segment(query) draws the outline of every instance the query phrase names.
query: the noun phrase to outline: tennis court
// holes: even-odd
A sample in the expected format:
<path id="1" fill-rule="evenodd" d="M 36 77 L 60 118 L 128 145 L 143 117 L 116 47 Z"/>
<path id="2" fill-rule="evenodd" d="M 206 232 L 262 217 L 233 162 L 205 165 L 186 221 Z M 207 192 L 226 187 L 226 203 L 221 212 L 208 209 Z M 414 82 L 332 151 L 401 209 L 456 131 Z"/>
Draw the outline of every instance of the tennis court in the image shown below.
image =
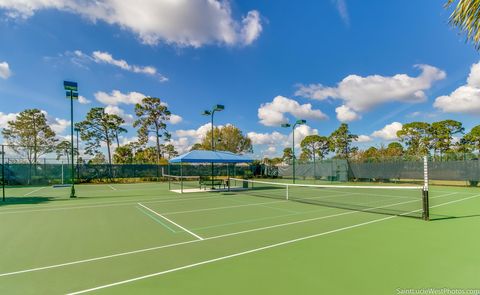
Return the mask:
<path id="1" fill-rule="evenodd" d="M 289 199 L 283 198 L 284 190 L 268 187 L 258 190 L 180 194 L 169 191 L 167 183 L 143 183 L 139 184 L 105 184 L 76 186 L 79 199 L 68 199 L 69 188 L 35 187 L 7 188 L 7 201 L 0 206 L 0 233 L 2 249 L 0 253 L 0 294 L 149 294 L 363 294 L 398 294 L 405 289 L 444 286 L 450 288 L 474 288 L 478 282 L 480 259 L 478 255 L 480 216 L 480 192 L 476 188 L 430 187 L 430 222 L 408 217 L 409 213 L 421 209 L 421 191 L 416 195 L 404 189 L 386 188 L 372 192 L 359 193 L 362 189 L 333 187 L 311 193 L 314 188 L 304 187 L 289 191 Z M 325 203 L 325 198 L 351 203 L 349 199 L 356 199 L 355 194 L 370 195 L 353 210 Z M 295 201 L 296 195 L 310 198 L 322 195 L 323 202 Z M 374 212 L 373 208 L 395 209 L 399 212 Z"/>

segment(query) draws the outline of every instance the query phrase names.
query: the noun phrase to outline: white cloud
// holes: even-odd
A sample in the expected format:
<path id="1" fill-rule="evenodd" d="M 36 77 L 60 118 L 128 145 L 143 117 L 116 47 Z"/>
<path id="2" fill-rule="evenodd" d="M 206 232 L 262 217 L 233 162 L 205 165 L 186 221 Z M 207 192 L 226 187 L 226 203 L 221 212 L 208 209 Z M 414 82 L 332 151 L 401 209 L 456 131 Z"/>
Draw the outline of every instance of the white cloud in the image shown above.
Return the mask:
<path id="1" fill-rule="evenodd" d="M 398 122 L 394 122 L 390 124 L 387 124 L 385 127 L 380 130 L 374 131 L 372 134 L 373 137 L 380 138 L 384 140 L 394 140 L 398 139 L 397 135 L 397 131 L 401 130 L 403 126 L 402 123 Z"/>
<path id="2" fill-rule="evenodd" d="M 416 112 L 413 112 L 407 115 L 407 117 L 412 118 L 417 117 L 423 114 L 421 113 L 423 112 L 418 111 L 414 111 Z"/>
<path id="3" fill-rule="evenodd" d="M 318 134 L 318 130 L 310 127 L 311 126 L 305 125 L 301 125 L 295 128 L 295 148 L 298 150 L 300 148 L 300 144 L 301 142 L 306 136 Z M 292 144 L 293 136 L 293 132 L 291 132 L 288 137 L 288 140 L 283 143 L 283 146 L 291 146 Z"/>
<path id="4" fill-rule="evenodd" d="M 341 106 L 336 108 L 335 110 L 337 114 L 337 119 L 342 122 L 349 122 L 360 119 L 362 117 L 348 107 L 344 105 Z"/>
<path id="5" fill-rule="evenodd" d="M 160 42 L 182 46 L 200 47 L 206 44 L 247 45 L 257 39 L 261 31 L 261 23 L 258 11 L 252 10 L 240 21 L 233 19 L 231 8 L 228 1 L 210 0 L 192 0 L 188 1 L 156 0 L 133 1 L 117 0 L 104 0 L 92 1 L 70 0 L 0 0 L 0 7 L 7 10 L 6 15 L 11 18 L 28 18 L 40 10 L 49 9 L 55 9 L 75 13 L 93 22 L 102 21 L 130 31 L 137 35 L 143 43 L 154 45 Z"/>
<path id="6" fill-rule="evenodd" d="M 192 129 L 184 130 L 180 129 L 175 131 L 175 135 L 179 137 L 189 137 L 193 138 L 195 142 L 193 143 L 199 142 L 206 134 L 209 130 L 211 130 L 211 123 L 207 123 L 203 125 L 196 129 Z M 220 128 L 223 126 L 215 126 Z"/>
<path id="7" fill-rule="evenodd" d="M 8 63 L 6 62 L 0 62 L 0 78 L 7 79 L 11 76 L 11 71 Z"/>
<path id="8" fill-rule="evenodd" d="M 373 140 L 372 139 L 370 136 L 366 135 L 359 135 L 356 141 L 356 142 L 361 143 L 369 142 Z"/>
<path id="9" fill-rule="evenodd" d="M 189 138 L 185 137 L 179 137 L 181 138 L 176 138 L 171 140 L 169 143 L 173 145 L 178 153 L 181 154 L 185 153 L 189 151 L 192 145 L 192 144 Z"/>
<path id="10" fill-rule="evenodd" d="M 300 119 L 306 119 L 323 120 L 328 118 L 322 111 L 317 109 L 312 109 L 312 104 L 300 104 L 296 101 L 282 96 L 277 96 L 272 100 L 274 101 L 262 104 L 258 110 L 258 115 L 261 124 L 268 126 L 276 126 L 288 122 L 288 120 L 285 115 L 288 113 Z"/>
<path id="11" fill-rule="evenodd" d="M 0 112 L 0 128 L 4 128 L 8 126 L 8 122 L 10 121 L 14 121 L 16 118 L 18 114 L 19 113 L 11 113 L 5 114 L 7 113 Z"/>
<path id="12" fill-rule="evenodd" d="M 451 94 L 437 97 L 434 103 L 434 107 L 444 112 L 453 113 L 463 113 L 476 115 L 480 115 L 480 62 L 471 66 L 470 73 L 466 85 L 463 85 L 454 90 Z"/>
<path id="13" fill-rule="evenodd" d="M 258 11 L 250 11 L 247 15 L 242 21 L 243 27 L 241 30 L 241 35 L 242 43 L 246 45 L 248 45 L 254 42 L 259 36 L 262 31 L 262 27 L 260 19 L 260 15 Z"/>
<path id="14" fill-rule="evenodd" d="M 287 136 L 276 131 L 275 131 L 271 133 L 264 133 L 250 132 L 246 135 L 252 140 L 252 144 L 257 145 L 274 145 L 283 144 L 287 140 Z"/>
<path id="15" fill-rule="evenodd" d="M 185 130 L 181 129 L 174 131 L 171 142 L 180 154 L 189 150 L 193 144 L 200 142 L 209 130 L 211 130 L 211 123 L 207 123 L 202 125 L 196 129 L 189 129 Z M 222 128 L 222 125 L 217 125 L 216 127 Z"/>
<path id="16" fill-rule="evenodd" d="M 427 65 L 416 65 L 415 67 L 420 69 L 421 73 L 416 77 L 411 77 L 405 74 L 399 74 L 392 76 L 387 76 L 373 75 L 364 77 L 356 75 L 350 75 L 340 81 L 336 87 L 326 87 L 320 84 L 300 85 L 295 94 L 301 96 L 319 100 L 324 100 L 330 97 L 331 98 L 343 100 L 345 106 L 356 112 L 368 111 L 378 105 L 385 103 L 397 101 L 408 103 L 414 103 L 423 102 L 427 99 L 425 91 L 431 88 L 433 82 L 446 78 L 446 73 L 435 67 Z"/>
<path id="17" fill-rule="evenodd" d="M 347 7 L 345 0 L 333 0 L 334 4 L 335 4 L 339 14 L 342 20 L 347 26 L 350 24 L 350 20 Z"/>
<path id="18" fill-rule="evenodd" d="M 125 111 L 119 107 L 115 105 L 107 105 L 105 108 L 105 113 L 110 114 L 116 115 L 124 119 L 126 124 L 130 124 L 133 123 L 134 120 L 133 115 L 125 113 Z"/>
<path id="19" fill-rule="evenodd" d="M 47 117 L 49 121 L 49 124 L 53 131 L 57 134 L 61 134 L 70 126 L 71 122 L 70 120 L 67 120 L 59 118 L 53 118 Z"/>
<path id="20" fill-rule="evenodd" d="M 49 115 L 47 111 L 43 110 L 40 111 L 46 116 L 47 122 L 51 128 L 57 135 L 61 135 L 71 123 L 71 122 L 72 121 L 54 117 Z"/>
<path id="21" fill-rule="evenodd" d="M 92 59 L 97 63 L 104 63 L 108 64 L 113 65 L 127 71 L 144 74 L 151 76 L 157 76 L 162 83 L 168 81 L 168 78 L 158 73 L 156 68 L 152 66 L 143 66 L 131 65 L 126 61 L 122 59 L 119 60 L 115 59 L 109 52 L 94 51 L 92 54 Z M 75 51 L 76 55 L 80 54 L 80 56 L 86 56 L 79 50 Z"/>
<path id="22" fill-rule="evenodd" d="M 175 114 L 172 114 L 170 117 L 170 123 L 174 125 L 177 124 L 181 123 L 183 120 L 184 119 L 180 116 Z"/>
<path id="23" fill-rule="evenodd" d="M 80 95 L 78 99 L 78 102 L 81 104 L 88 104 L 92 102 L 85 97 Z"/>
<path id="24" fill-rule="evenodd" d="M 102 103 L 107 105 L 130 104 L 134 104 L 141 103 L 142 99 L 148 96 L 138 92 L 123 93 L 118 90 L 114 90 L 109 94 L 101 91 L 94 94 L 96 100 Z"/>

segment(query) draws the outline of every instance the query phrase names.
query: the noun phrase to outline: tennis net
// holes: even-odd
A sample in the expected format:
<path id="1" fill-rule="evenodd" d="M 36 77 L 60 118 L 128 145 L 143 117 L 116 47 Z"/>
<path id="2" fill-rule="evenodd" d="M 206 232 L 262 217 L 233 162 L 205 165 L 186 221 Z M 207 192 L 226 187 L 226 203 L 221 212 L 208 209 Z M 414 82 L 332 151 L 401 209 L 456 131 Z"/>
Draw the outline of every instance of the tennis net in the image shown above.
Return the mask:
<path id="1" fill-rule="evenodd" d="M 394 215 L 428 219 L 428 202 L 425 203 L 425 198 L 429 199 L 424 186 L 386 186 L 332 185 L 292 184 L 233 178 L 229 178 L 229 186 L 232 191 L 253 196 L 287 200 L 330 207 L 344 209 L 391 215 Z"/>
<path id="2" fill-rule="evenodd" d="M 169 185 L 169 190 L 180 190 L 182 193 L 184 189 L 199 189 L 200 187 L 200 176 L 180 176 L 164 174 L 162 176 L 168 181 Z"/>

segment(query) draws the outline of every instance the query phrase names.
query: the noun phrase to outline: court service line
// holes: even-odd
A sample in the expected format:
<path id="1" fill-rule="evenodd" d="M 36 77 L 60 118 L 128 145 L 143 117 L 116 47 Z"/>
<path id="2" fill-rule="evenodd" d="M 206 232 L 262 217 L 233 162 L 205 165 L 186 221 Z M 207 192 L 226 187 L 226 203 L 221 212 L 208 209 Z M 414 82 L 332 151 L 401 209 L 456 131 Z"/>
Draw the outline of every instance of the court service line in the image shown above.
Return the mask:
<path id="1" fill-rule="evenodd" d="M 159 272 L 137 277 L 130 279 L 117 282 L 96 287 L 79 291 L 66 294 L 68 295 L 76 295 L 125 284 L 145 279 L 170 273 L 203 265 L 236 257 L 261 251 L 306 240 L 339 232 L 359 227 L 364 226 L 394 218 L 398 216 L 391 216 L 352 225 L 312 235 L 290 240 L 257 248 L 224 256 L 191 264 Z M 413 211 L 408 213 L 413 213 Z"/>
<path id="2" fill-rule="evenodd" d="M 188 213 L 193 213 L 207 211 L 212 211 L 216 210 L 227 209 L 245 207 L 262 205 L 267 204 L 272 204 L 289 202 L 286 200 L 279 200 L 281 201 L 276 201 L 257 203 L 253 203 L 240 205 L 236 205 L 217 207 L 206 208 L 200 209 L 196 209 L 183 211 L 163 212 L 162 213 L 162 214 L 167 215 L 181 214 Z"/>
<path id="3" fill-rule="evenodd" d="M 47 187 L 42 187 L 37 189 L 36 189 L 28 193 L 24 194 L 24 196 L 26 196 L 31 195 L 31 194 L 39 191 L 46 188 Z"/>
<path id="4" fill-rule="evenodd" d="M 140 206 L 154 214 L 160 217 L 174 225 L 188 233 L 200 240 L 204 240 L 205 239 L 196 234 L 184 227 L 178 224 L 171 220 L 159 213 L 144 205 L 140 203 L 136 203 Z"/>
<path id="5" fill-rule="evenodd" d="M 166 228 L 170 231 L 174 233 L 178 232 L 172 228 L 165 223 L 161 221 L 161 220 L 154 216 L 150 213 L 145 211 L 145 210 L 138 206 L 135 207 L 140 211 L 140 212 L 156 222 Z"/>
<path id="6" fill-rule="evenodd" d="M 208 264 L 241 256 L 266 250 L 307 240 L 352 229 L 376 223 L 392 219 L 402 215 L 405 215 L 419 211 L 415 210 L 403 214 L 381 218 L 340 228 L 303 237 L 282 242 L 269 245 L 257 248 L 224 256 L 187 265 L 150 274 L 108 284 L 99 286 L 92 288 L 69 293 L 66 295 L 76 295 L 112 287 L 150 278 L 170 273 L 203 265 Z M 458 200 L 452 201 L 434 206 L 437 207 L 450 204 L 480 196 L 480 194 L 475 196 L 465 198 Z"/>
<path id="7" fill-rule="evenodd" d="M 0 273 L 0 277 L 10 276 L 25 273 L 33 272 L 62 267 L 107 259 L 130 255 L 157 250 L 194 243 L 207 240 L 211 240 L 243 234 L 286 226 L 331 218 L 346 215 L 363 212 L 365 211 L 349 211 L 347 212 L 306 219 L 280 224 L 257 228 L 236 232 L 204 238 L 203 240 L 198 239 L 187 241 L 147 248 L 114 254 L 69 262 L 53 265 L 34 268 L 5 273 Z M 450 194 L 440 195 L 432 198 L 437 198 L 449 196 L 458 193 L 448 193 Z M 480 196 L 480 194 L 474 196 L 456 200 L 459 201 Z M 406 202 L 394 204 L 395 205 L 403 204 Z M 434 206 L 437 207 L 443 204 L 441 204 Z M 382 208 L 381 206 L 376 208 Z"/>
<path id="8" fill-rule="evenodd" d="M 26 207 L 25 210 L 12 209 L 10 210 L 7 208 L 0 211 L 0 215 L 6 214 L 23 213 L 37 212 L 44 211 L 55 211 L 77 209 L 83 209 L 101 207 L 110 207 L 132 205 L 137 204 L 139 200 L 133 200 L 131 201 L 105 202 L 90 205 L 88 204 L 81 206 L 77 206 L 78 204 L 71 205 L 66 207 L 59 207 L 63 205 L 54 206 L 56 205 L 50 206 L 59 208 L 48 208 L 48 207 L 40 209 L 28 209 L 31 207 Z M 178 199 L 180 198 L 174 198 L 163 200 L 158 200 L 154 197 L 147 199 L 141 200 L 141 202 L 146 203 L 164 203 L 184 201 L 200 200 L 214 198 L 220 198 L 217 196 L 211 196 L 207 197 L 200 197 L 185 199 L 187 198 Z"/>

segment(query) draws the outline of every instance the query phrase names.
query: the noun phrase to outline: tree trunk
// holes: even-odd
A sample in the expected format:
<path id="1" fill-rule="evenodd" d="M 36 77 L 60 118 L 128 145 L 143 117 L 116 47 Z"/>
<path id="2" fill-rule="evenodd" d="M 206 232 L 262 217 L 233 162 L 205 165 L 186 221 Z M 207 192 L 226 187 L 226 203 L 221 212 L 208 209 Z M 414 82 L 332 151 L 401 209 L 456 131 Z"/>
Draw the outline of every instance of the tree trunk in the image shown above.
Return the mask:
<path id="1" fill-rule="evenodd" d="M 159 129 L 157 124 L 155 124 L 156 137 L 156 141 L 157 157 L 157 164 L 161 163 L 160 162 L 161 155 L 160 154 L 160 149 L 159 134 L 158 136 Z"/>
<path id="2" fill-rule="evenodd" d="M 33 133 L 34 145 L 33 149 L 34 155 L 33 153 L 34 158 L 34 162 L 36 165 L 37 161 L 37 135 L 36 124 L 35 115 L 33 115 Z"/>
<path id="3" fill-rule="evenodd" d="M 107 147 L 108 157 L 109 165 L 113 164 L 111 162 L 111 158 L 110 143 L 110 139 L 108 134 L 108 130 L 106 128 L 105 133 L 105 135 Z"/>
<path id="4" fill-rule="evenodd" d="M 117 148 L 119 148 L 120 144 L 119 146 L 119 142 L 118 129 L 115 131 L 116 135 L 115 137 L 116 137 Z"/>

